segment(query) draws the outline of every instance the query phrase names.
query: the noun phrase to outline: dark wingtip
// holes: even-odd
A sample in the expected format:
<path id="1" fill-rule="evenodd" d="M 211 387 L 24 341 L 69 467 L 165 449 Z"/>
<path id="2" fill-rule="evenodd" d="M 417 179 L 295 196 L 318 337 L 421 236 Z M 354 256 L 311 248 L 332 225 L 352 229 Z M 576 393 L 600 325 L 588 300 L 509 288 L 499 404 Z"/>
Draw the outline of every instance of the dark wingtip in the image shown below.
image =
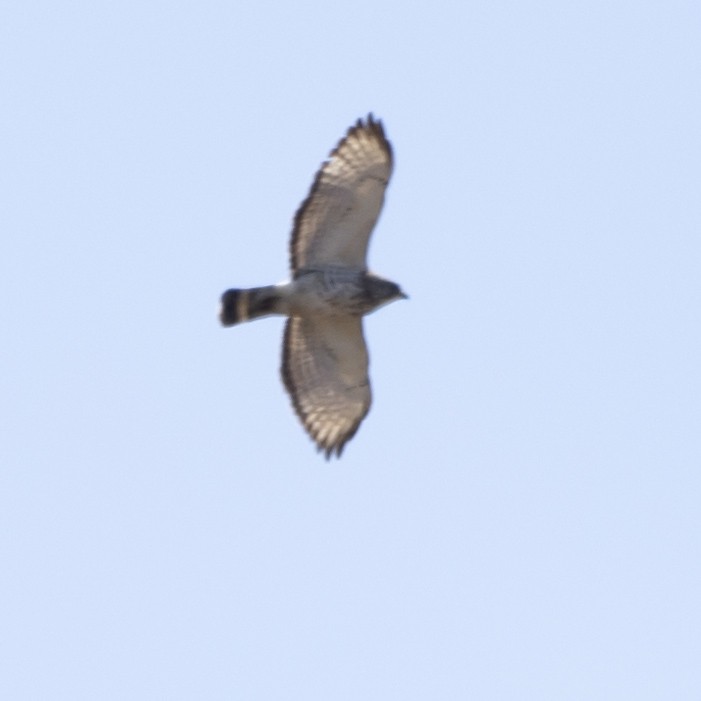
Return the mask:
<path id="1" fill-rule="evenodd" d="M 343 443 L 325 447 L 321 445 L 317 445 L 317 452 L 323 452 L 326 460 L 328 462 L 334 457 L 340 459 L 342 453 L 345 446 L 345 440 Z"/>

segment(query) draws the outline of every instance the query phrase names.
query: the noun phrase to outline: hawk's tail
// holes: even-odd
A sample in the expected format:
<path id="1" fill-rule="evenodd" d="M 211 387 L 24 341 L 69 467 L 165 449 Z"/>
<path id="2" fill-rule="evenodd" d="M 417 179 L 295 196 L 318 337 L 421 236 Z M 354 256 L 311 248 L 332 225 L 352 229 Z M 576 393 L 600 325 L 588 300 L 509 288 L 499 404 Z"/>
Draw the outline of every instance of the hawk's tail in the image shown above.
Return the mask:
<path id="1" fill-rule="evenodd" d="M 275 285 L 249 289 L 228 289 L 222 296 L 219 318 L 223 326 L 230 326 L 260 317 L 281 312 L 278 308 L 280 297 Z"/>

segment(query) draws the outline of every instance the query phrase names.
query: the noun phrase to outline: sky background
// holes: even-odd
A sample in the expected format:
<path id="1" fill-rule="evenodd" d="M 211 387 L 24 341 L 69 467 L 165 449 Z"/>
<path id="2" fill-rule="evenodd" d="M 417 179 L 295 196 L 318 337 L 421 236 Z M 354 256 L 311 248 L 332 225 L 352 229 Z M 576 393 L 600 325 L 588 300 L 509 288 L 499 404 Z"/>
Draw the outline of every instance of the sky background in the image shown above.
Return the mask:
<path id="1" fill-rule="evenodd" d="M 701 42 L 701 6 L 696 2 L 551 1 L 357 2 L 112 2 L 4 0 L 0 8 L 0 324 L 0 697 L 15 701 L 161 699 L 443 700 L 701 699 Z M 285 279 L 290 222 L 321 161 L 354 121 L 371 111 L 382 118 L 396 154 L 396 168 L 369 255 L 373 270 L 400 283 L 411 297 L 366 319 L 375 405 L 340 461 L 325 462 L 300 427 L 279 379 L 281 318 L 224 330 L 217 323 L 218 297 L 226 287 L 266 284 Z"/>

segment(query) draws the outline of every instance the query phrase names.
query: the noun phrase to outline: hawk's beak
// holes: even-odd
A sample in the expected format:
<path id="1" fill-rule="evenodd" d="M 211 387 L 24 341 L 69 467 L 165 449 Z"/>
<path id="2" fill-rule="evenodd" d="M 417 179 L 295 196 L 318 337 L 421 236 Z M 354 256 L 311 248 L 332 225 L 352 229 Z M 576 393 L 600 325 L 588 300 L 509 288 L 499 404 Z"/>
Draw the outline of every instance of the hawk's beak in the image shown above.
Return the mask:
<path id="1" fill-rule="evenodd" d="M 403 299 L 408 300 L 409 298 L 409 296 L 405 293 L 402 291 L 400 291 L 400 298 Z"/>

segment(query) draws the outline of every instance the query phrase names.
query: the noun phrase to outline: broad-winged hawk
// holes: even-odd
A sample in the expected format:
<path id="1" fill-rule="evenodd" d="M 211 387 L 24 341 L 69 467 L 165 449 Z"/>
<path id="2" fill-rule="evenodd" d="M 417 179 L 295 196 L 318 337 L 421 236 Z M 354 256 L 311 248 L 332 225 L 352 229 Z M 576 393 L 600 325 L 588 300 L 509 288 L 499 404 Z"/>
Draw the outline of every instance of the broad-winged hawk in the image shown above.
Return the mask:
<path id="1" fill-rule="evenodd" d="M 370 115 L 350 128 L 317 173 L 309 194 L 296 213 L 290 246 L 292 280 L 281 284 L 250 289 L 229 289 L 222 295 L 220 319 L 224 327 L 275 313 L 288 316 L 283 340 L 282 378 L 296 412 L 306 430 L 326 457 L 340 456 L 345 445 L 355 434 L 371 405 L 371 392 L 368 374 L 368 353 L 363 334 L 362 317 L 385 304 L 406 297 L 398 285 L 368 272 L 366 259 L 369 238 L 380 213 L 393 164 L 392 149 L 380 121 Z"/>

